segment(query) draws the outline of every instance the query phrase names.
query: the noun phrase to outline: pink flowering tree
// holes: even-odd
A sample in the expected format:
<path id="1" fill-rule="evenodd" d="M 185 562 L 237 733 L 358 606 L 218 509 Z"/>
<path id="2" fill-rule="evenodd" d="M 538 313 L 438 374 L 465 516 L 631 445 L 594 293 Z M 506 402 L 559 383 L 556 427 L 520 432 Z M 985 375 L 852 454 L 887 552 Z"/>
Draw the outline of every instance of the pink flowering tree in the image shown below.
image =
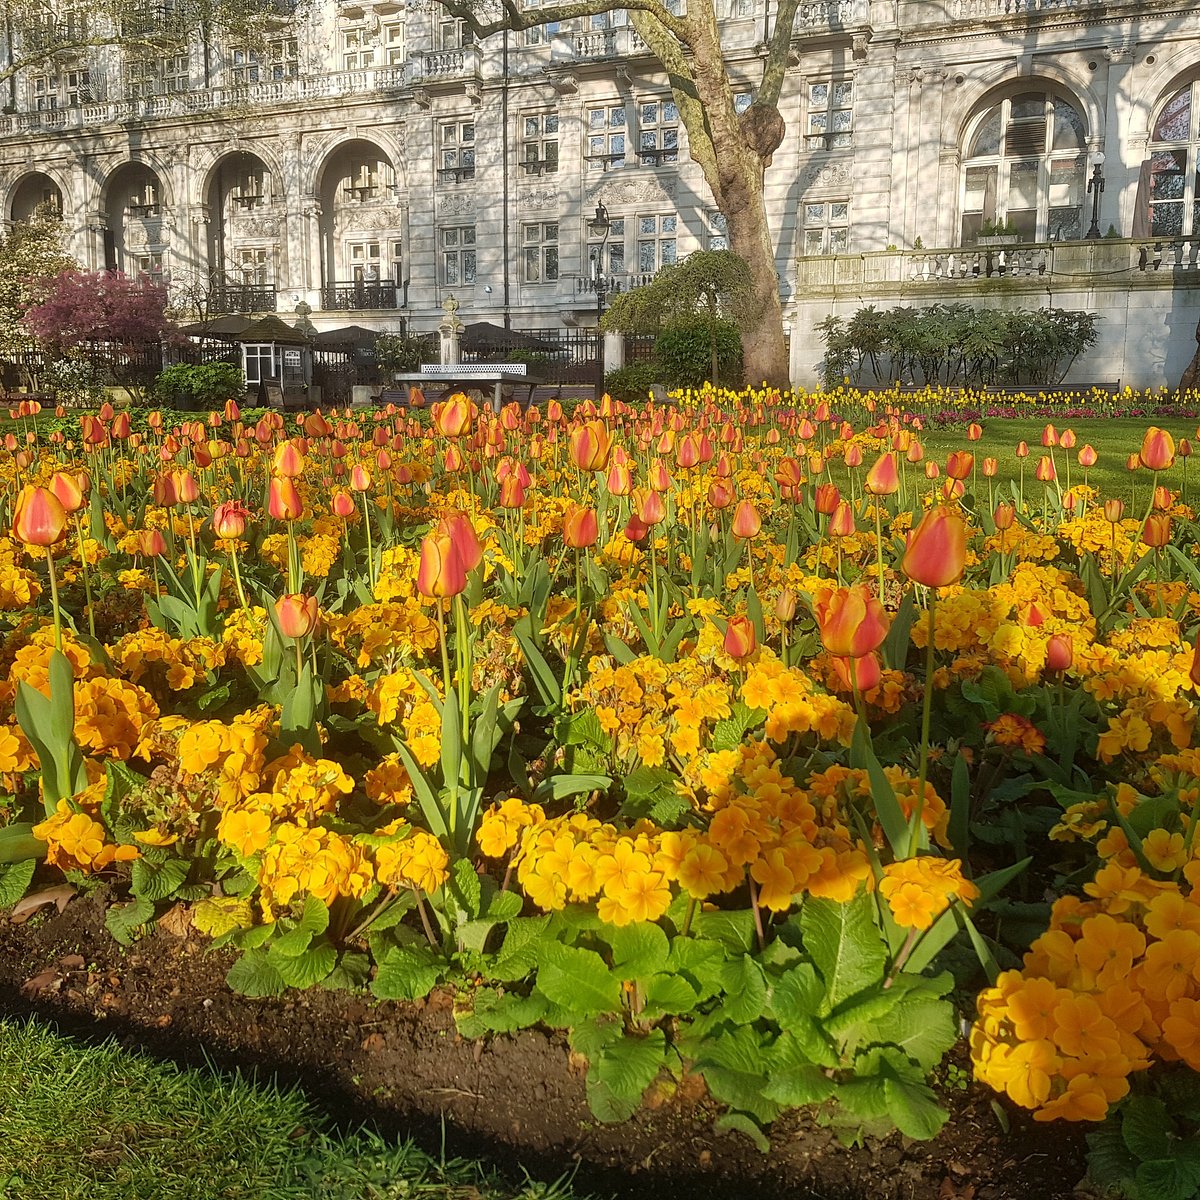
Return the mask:
<path id="1" fill-rule="evenodd" d="M 86 360 L 107 371 L 115 383 L 126 388 L 139 401 L 162 368 L 162 344 L 172 327 L 166 317 L 167 289 L 144 275 L 135 278 L 116 271 L 86 272 L 65 269 L 49 281 L 39 302 L 29 307 L 22 324 L 43 351 L 52 356 Z"/>

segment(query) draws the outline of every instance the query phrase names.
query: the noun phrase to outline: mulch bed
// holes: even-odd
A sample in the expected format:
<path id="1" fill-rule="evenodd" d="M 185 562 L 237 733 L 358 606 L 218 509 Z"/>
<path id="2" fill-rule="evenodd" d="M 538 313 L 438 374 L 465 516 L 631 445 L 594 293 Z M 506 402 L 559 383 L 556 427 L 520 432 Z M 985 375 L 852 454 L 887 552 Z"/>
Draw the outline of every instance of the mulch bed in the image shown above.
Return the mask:
<path id="1" fill-rule="evenodd" d="M 161 928 L 128 950 L 114 942 L 103 927 L 103 889 L 19 926 L 0 916 L 0 1013 L 38 1015 L 79 1036 L 107 1036 L 181 1063 L 215 1062 L 302 1085 L 329 1116 L 346 1127 L 369 1121 L 386 1133 L 412 1135 L 428 1150 L 481 1157 L 520 1179 L 520 1167 L 545 1180 L 574 1169 L 577 1191 L 624 1198 L 736 1200 L 1056 1200 L 1075 1195 L 1086 1170 L 1081 1129 L 1036 1124 L 1009 1109 L 1010 1130 L 1003 1131 L 989 1092 L 975 1085 L 947 1093 L 953 1117 L 938 1139 L 922 1144 L 894 1135 L 848 1150 L 807 1114 L 793 1113 L 775 1123 L 767 1156 L 740 1134 L 713 1131 L 716 1109 L 706 1097 L 675 1095 L 620 1125 L 598 1125 L 586 1105 L 583 1074 L 560 1034 L 531 1032 L 468 1043 L 455 1034 L 449 993 L 437 993 L 425 1003 L 405 1004 L 318 989 L 273 1000 L 250 1000 L 230 992 L 223 980 L 232 958 L 224 952 L 208 953 L 181 921 L 174 936 Z"/>

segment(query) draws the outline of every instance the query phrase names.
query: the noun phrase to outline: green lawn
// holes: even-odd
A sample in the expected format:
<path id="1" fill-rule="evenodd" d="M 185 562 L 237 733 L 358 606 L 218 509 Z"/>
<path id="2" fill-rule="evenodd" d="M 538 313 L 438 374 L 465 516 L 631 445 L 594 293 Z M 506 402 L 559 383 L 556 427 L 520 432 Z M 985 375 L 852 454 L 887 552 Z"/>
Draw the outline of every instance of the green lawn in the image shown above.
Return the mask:
<path id="1" fill-rule="evenodd" d="M 0 1020 L 0 1200 L 400 1200 L 569 1200 L 575 1194 L 566 1183 L 509 1185 L 479 1163 L 458 1160 L 440 1163 L 408 1143 L 395 1144 L 365 1130 L 351 1135 L 333 1134 L 303 1096 L 210 1071 L 185 1070 L 124 1051 L 112 1042 L 93 1047 L 56 1035 L 42 1025 Z"/>

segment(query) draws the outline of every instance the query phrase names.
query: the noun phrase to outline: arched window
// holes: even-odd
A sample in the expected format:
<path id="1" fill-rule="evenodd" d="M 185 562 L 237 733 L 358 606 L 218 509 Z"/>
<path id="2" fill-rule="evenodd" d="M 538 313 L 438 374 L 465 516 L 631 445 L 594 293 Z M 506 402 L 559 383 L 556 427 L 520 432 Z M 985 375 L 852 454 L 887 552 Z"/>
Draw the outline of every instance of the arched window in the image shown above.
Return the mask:
<path id="1" fill-rule="evenodd" d="M 1063 97 L 1045 90 L 1016 93 L 978 113 L 968 126 L 961 181 L 961 244 L 971 245 L 982 233 L 1002 228 L 1015 231 L 1028 241 L 1064 240 L 1082 238 L 1086 182 L 1085 123 L 1077 107 Z"/>
<path id="2" fill-rule="evenodd" d="M 1200 80 L 1178 90 L 1161 108 L 1152 129 L 1148 174 L 1149 234 L 1156 237 L 1186 236 L 1200 232 L 1200 192 L 1197 155 L 1200 148 Z M 1143 179 L 1147 171 L 1143 165 Z"/>

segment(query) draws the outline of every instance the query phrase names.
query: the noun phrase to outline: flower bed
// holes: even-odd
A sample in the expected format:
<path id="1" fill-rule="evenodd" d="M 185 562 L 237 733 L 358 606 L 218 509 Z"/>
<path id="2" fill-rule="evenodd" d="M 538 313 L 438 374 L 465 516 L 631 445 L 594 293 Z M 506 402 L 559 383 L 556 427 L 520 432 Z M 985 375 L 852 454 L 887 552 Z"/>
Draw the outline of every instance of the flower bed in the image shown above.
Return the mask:
<path id="1" fill-rule="evenodd" d="M 977 1077 L 1038 1119 L 1096 1122 L 1093 1168 L 1102 1184 L 1187 1188 L 1200 1177 L 1191 1153 L 1200 1022 L 1200 920 L 1192 917 L 1195 682 L 1191 632 L 1200 612 L 1195 530 L 1170 435 L 1152 428 L 1132 451 L 1145 480 L 1142 512 L 1087 485 L 1095 453 L 1048 429 L 1039 461 L 996 495 L 996 461 L 973 456 L 974 425 L 942 467 L 924 459 L 918 418 L 867 399 L 698 392 L 658 404 L 478 413 L 463 396 L 432 409 L 244 421 L 235 408 L 172 429 L 154 412 L 142 430 L 111 411 L 83 419 L 78 440 L 43 433 L 27 405 L 11 450 L 0 603 L 9 619 L 0 760 L 10 787 L 0 813 L 0 903 L 50 880 L 117 879 L 129 897 L 107 909 L 108 931 L 131 943 L 182 902 L 194 929 L 237 954 L 226 982 L 250 998 L 321 985 L 409 1001 L 451 987 L 458 1033 L 470 1039 L 536 1026 L 567 1031 L 599 1121 L 626 1121 L 652 1096 L 696 1080 L 721 1107 L 718 1124 L 753 1136 L 801 1105 L 850 1143 L 895 1127 L 916 1140 L 936 1136 L 947 1115 L 930 1083 L 968 1016 Z"/>

